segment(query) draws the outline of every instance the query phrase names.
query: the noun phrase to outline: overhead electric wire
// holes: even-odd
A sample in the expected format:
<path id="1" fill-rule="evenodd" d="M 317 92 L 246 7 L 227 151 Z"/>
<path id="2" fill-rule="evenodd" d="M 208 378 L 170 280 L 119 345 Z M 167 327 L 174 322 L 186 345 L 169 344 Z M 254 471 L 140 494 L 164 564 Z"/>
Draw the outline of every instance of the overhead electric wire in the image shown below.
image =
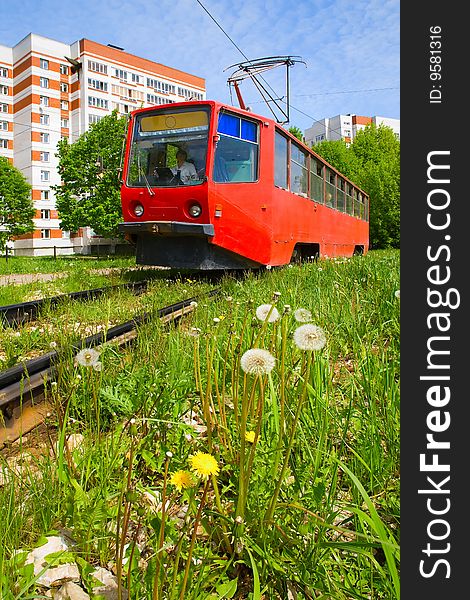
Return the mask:
<path id="1" fill-rule="evenodd" d="M 200 0 L 196 0 L 196 1 L 233 45 L 248 62 L 253 63 L 224 29 L 216 19 L 210 12 L 201 2 Z M 391 87 L 387 88 L 380 88 L 365 90 L 355 90 L 339 92 L 312 94 L 295 95 L 298 97 L 309 97 L 327 95 L 338 93 L 355 93 L 363 91 L 365 92 L 370 91 L 378 91 L 394 89 L 400 89 L 395 87 Z M 312 120 L 313 121 L 312 125 L 316 123 L 321 123 L 321 119 L 317 119 L 283 100 L 284 96 L 277 99 L 277 100 L 286 104 L 289 109 L 289 107 Z M 276 93 L 274 89 L 260 75 L 260 77 L 266 84 L 270 88 L 273 93 Z M 331 129 L 332 132 L 341 133 L 341 129 Z M 268 102 L 263 96 L 263 101 L 268 104 Z"/>

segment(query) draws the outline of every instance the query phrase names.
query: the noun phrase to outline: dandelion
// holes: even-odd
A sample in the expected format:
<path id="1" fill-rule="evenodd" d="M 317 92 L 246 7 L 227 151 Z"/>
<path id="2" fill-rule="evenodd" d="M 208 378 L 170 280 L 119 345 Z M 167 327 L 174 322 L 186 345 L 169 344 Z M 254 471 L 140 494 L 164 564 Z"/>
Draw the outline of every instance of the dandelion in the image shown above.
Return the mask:
<path id="1" fill-rule="evenodd" d="M 102 362 L 98 361 L 92 365 L 92 367 L 95 371 L 99 372 L 102 371 Z"/>
<path id="2" fill-rule="evenodd" d="M 398 299 L 400 299 L 400 290 L 396 290 L 395 293 L 395 297 Z"/>
<path id="3" fill-rule="evenodd" d="M 199 477 L 206 479 L 212 475 L 217 475 L 219 471 L 219 467 L 217 462 L 215 458 L 210 454 L 201 452 L 197 452 L 195 455 L 191 455 L 189 458 L 190 467 L 195 474 Z"/>
<path id="4" fill-rule="evenodd" d="M 179 470 L 172 474 L 170 480 L 170 484 L 174 485 L 180 492 L 184 489 L 194 487 L 195 483 L 193 476 L 189 471 L 183 470 Z"/>
<path id="5" fill-rule="evenodd" d="M 275 365 L 275 357 L 268 351 L 263 349 L 256 348 L 245 351 L 240 360 L 240 364 L 243 371 L 248 374 L 259 375 L 270 373 Z"/>
<path id="6" fill-rule="evenodd" d="M 51 341 L 49 345 L 51 349 L 55 349 L 57 347 L 57 343 L 55 341 Z"/>
<path id="7" fill-rule="evenodd" d="M 287 304 L 285 304 L 283 308 L 283 314 L 287 314 L 291 312 L 291 305 Z"/>
<path id="8" fill-rule="evenodd" d="M 245 436 L 245 440 L 251 443 L 254 443 L 255 437 L 255 432 L 253 431 L 246 431 Z"/>
<path id="9" fill-rule="evenodd" d="M 220 318 L 219 317 L 215 317 L 214 319 L 213 317 L 213 321 L 214 325 L 216 325 L 220 322 Z"/>
<path id="10" fill-rule="evenodd" d="M 318 350 L 324 347 L 326 340 L 325 333 L 321 327 L 311 324 L 306 324 L 297 328 L 294 333 L 294 341 L 297 347 L 302 350 Z"/>
<path id="11" fill-rule="evenodd" d="M 196 301 L 191 301 L 189 305 L 191 307 L 196 308 L 198 305 Z"/>
<path id="12" fill-rule="evenodd" d="M 281 295 L 281 292 L 275 291 L 273 294 L 273 302 L 277 302 Z"/>
<path id="13" fill-rule="evenodd" d="M 203 331 L 199 328 L 195 327 L 191 327 L 187 334 L 191 337 L 199 337 L 202 332 Z"/>
<path id="14" fill-rule="evenodd" d="M 268 322 L 274 322 L 276 321 L 281 317 L 278 311 L 273 305 L 269 304 L 261 304 L 256 310 L 256 316 L 260 321 L 264 321 L 268 320 Z"/>
<path id="15" fill-rule="evenodd" d="M 310 310 L 304 308 L 300 308 L 295 310 L 294 315 L 295 319 L 299 322 L 307 323 L 308 322 L 312 320 L 312 314 Z"/>
<path id="16" fill-rule="evenodd" d="M 100 353 L 96 350 L 92 348 L 85 348 L 78 353 L 75 358 L 75 364 L 79 364 L 83 366 L 93 366 L 98 360 Z"/>

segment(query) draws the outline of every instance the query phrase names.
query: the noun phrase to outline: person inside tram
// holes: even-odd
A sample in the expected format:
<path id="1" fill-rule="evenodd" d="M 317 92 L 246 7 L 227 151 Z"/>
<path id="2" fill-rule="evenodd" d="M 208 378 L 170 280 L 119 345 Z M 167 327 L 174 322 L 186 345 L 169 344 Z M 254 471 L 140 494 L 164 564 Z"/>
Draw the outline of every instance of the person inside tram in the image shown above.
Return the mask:
<path id="1" fill-rule="evenodd" d="M 172 173 L 185 184 L 192 180 L 196 180 L 198 179 L 196 170 L 195 165 L 187 160 L 187 152 L 180 148 L 177 152 L 176 156 L 177 164 L 176 166 L 171 168 Z"/>

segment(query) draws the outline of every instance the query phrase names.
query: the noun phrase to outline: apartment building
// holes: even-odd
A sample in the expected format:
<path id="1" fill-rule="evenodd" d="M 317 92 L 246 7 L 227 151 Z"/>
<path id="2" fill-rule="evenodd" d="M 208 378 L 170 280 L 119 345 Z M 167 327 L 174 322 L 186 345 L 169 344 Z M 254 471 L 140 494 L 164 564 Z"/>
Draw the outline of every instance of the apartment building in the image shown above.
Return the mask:
<path id="1" fill-rule="evenodd" d="M 361 116 L 353 114 L 340 115 L 315 121 L 312 126 L 304 132 L 304 137 L 307 144 L 312 145 L 325 140 L 333 141 L 342 139 L 348 144 L 353 141 L 358 131 L 365 128 L 369 124 L 373 123 L 378 126 L 383 125 L 390 127 L 394 132 L 398 140 L 400 137 L 400 120 L 391 118 L 375 116 L 373 117 Z"/>
<path id="2" fill-rule="evenodd" d="M 105 45 L 86 39 L 80 39 L 71 45 L 34 34 L 29 34 L 12 48 L 0 45 L 0 155 L 7 157 L 23 174 L 32 186 L 32 197 L 36 210 L 34 234 L 14 240 L 15 255 L 39 255 L 89 253 L 91 244 L 100 242 L 89 228 L 74 234 L 60 229 L 52 186 L 60 184 L 55 153 L 58 141 L 66 136 L 72 143 L 92 125 L 116 108 L 122 116 L 137 108 L 192 99 L 199 100 L 205 99 L 205 79 L 131 54 L 112 44 Z"/>

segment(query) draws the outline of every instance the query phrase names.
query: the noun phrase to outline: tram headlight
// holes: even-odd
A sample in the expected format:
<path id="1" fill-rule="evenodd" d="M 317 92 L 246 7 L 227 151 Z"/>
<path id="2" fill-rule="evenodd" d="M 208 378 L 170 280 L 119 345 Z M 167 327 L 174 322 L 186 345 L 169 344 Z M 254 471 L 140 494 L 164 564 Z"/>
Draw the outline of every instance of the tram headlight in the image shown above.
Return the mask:
<path id="1" fill-rule="evenodd" d="M 139 204 L 136 204 L 134 207 L 134 213 L 136 217 L 140 217 L 142 216 L 144 212 L 144 208 L 143 205 Z"/>
<path id="2" fill-rule="evenodd" d="M 202 208 L 198 203 L 194 203 L 189 206 L 189 207 L 188 211 L 191 217 L 196 218 L 200 216 L 202 212 Z"/>

